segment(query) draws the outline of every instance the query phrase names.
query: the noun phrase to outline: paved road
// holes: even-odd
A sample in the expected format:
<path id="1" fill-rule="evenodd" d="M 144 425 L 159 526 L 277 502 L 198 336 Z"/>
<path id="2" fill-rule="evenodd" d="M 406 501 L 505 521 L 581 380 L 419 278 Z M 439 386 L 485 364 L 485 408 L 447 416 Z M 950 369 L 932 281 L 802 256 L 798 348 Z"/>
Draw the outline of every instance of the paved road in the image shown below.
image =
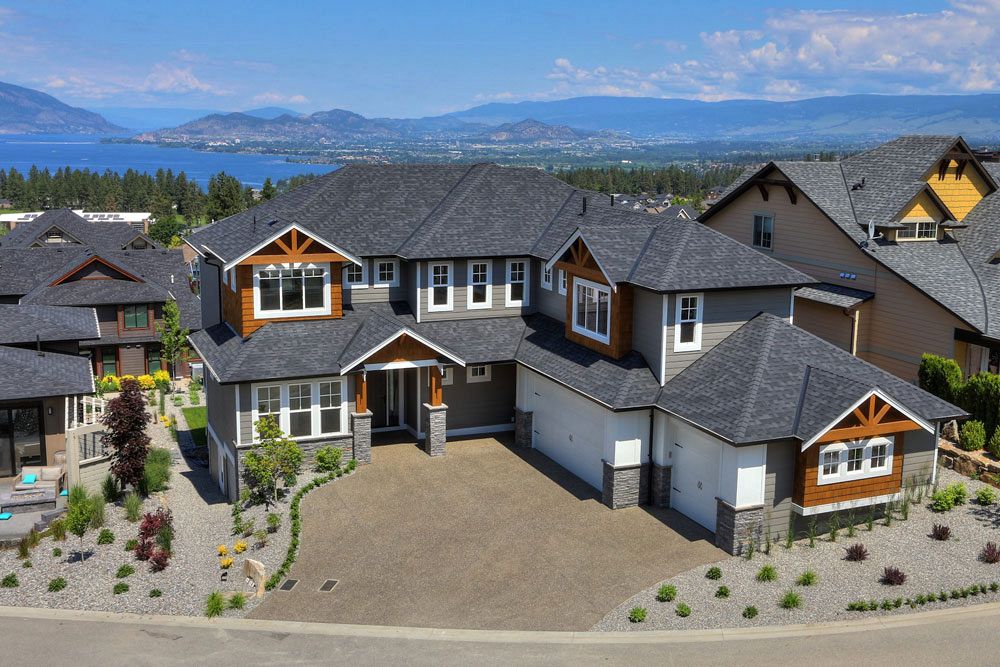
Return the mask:
<path id="1" fill-rule="evenodd" d="M 842 623 L 748 631 L 710 631 L 694 633 L 648 633 L 624 635 L 437 630 L 312 624 L 228 619 L 216 620 L 176 617 L 136 617 L 88 612 L 0 608 L 7 657 L 21 665 L 71 664 L 75 666 L 146 665 L 357 665 L 545 665 L 636 664 L 731 665 L 750 663 L 772 665 L 892 665 L 997 664 L 1000 642 L 996 629 L 1000 620 L 1000 602 L 987 605 Z"/>
<path id="2" fill-rule="evenodd" d="M 611 510 L 602 504 L 595 490 L 535 450 L 518 452 L 491 438 L 449 441 L 447 456 L 431 458 L 411 443 L 373 447 L 373 462 L 352 476 L 312 491 L 302 505 L 303 540 L 298 557 L 289 576 L 300 581 L 291 592 L 275 590 L 250 615 L 258 619 L 422 627 L 521 630 L 587 630 L 636 592 L 694 566 L 728 557 L 710 542 L 710 533 L 675 511 L 642 507 Z M 318 591 L 327 578 L 340 581 L 331 593 Z"/>

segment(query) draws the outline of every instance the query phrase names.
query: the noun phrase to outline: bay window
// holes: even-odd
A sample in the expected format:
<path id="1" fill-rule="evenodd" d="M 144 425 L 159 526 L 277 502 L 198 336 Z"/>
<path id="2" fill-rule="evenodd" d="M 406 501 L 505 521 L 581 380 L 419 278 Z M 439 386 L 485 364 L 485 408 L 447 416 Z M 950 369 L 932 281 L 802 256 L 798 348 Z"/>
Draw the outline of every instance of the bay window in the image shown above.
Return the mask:
<path id="1" fill-rule="evenodd" d="M 316 381 L 305 381 L 268 385 L 254 385 L 253 392 L 255 400 L 252 412 L 253 423 L 266 416 L 273 417 L 283 432 L 294 438 L 311 438 L 329 435 L 339 435 L 347 432 L 346 413 L 346 388 L 342 379 L 323 379 Z M 254 440 L 258 436 L 254 431 Z"/>
<path id="2" fill-rule="evenodd" d="M 330 313 L 329 285 L 329 265 L 304 264 L 296 266 L 285 265 L 279 266 L 255 267 L 255 318 L 284 317 L 300 315 L 324 315 Z"/>
<path id="3" fill-rule="evenodd" d="M 491 265 L 490 261 L 470 261 L 468 267 L 468 279 L 467 308 L 474 309 L 489 308 L 492 304 Z"/>
<path id="4" fill-rule="evenodd" d="M 611 313 L 610 302 L 611 292 L 610 287 L 579 278 L 574 278 L 573 320 L 572 327 L 575 332 L 604 343 L 610 343 L 610 317 Z"/>
<path id="5" fill-rule="evenodd" d="M 453 310 L 453 288 L 452 275 L 453 265 L 450 261 L 428 264 L 428 283 L 429 289 L 428 312 Z"/>
<path id="6" fill-rule="evenodd" d="M 891 475 L 892 465 L 893 437 L 876 437 L 875 438 L 833 443 L 820 447 L 819 459 L 818 484 L 822 485 L 845 481 Z"/>

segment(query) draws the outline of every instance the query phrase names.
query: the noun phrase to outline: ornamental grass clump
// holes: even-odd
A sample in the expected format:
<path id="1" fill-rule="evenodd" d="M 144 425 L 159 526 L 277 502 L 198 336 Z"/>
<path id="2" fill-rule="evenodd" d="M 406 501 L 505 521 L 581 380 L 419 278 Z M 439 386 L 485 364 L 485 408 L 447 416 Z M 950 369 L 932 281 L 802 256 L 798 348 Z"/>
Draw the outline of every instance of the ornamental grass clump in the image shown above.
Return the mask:
<path id="1" fill-rule="evenodd" d="M 218 591 L 214 591 L 206 597 L 205 616 L 211 618 L 219 616 L 224 612 L 226 605 L 225 597 Z"/>
<path id="2" fill-rule="evenodd" d="M 675 614 L 680 617 L 685 618 L 691 614 L 691 610 L 690 606 L 683 602 L 681 602 L 676 605 L 675 610 Z"/>
<path id="3" fill-rule="evenodd" d="M 869 556 L 869 553 L 866 547 L 860 543 L 856 543 L 846 548 L 845 560 L 853 562 L 859 562 L 867 560 Z"/>
<path id="4" fill-rule="evenodd" d="M 814 570 L 805 570 L 796 580 L 796 584 L 800 586 L 811 586 L 818 582 L 818 576 Z"/>
<path id="5" fill-rule="evenodd" d="M 57 592 L 61 591 L 66 588 L 67 582 L 65 578 L 61 577 L 58 577 L 51 580 L 48 584 L 48 592 Z"/>
<path id="6" fill-rule="evenodd" d="M 635 623 L 640 623 L 645 621 L 647 616 L 647 609 L 640 607 L 633 607 L 629 612 L 628 617 L 630 622 Z"/>
<path id="7" fill-rule="evenodd" d="M 781 608 L 790 610 L 799 608 L 802 604 L 802 598 L 798 593 L 792 590 L 789 590 L 780 598 L 778 604 Z"/>
<path id="8" fill-rule="evenodd" d="M 674 600 L 677 594 L 677 590 L 675 586 L 670 584 L 664 584 L 659 587 L 656 597 L 659 602 L 670 602 Z"/>
<path id="9" fill-rule="evenodd" d="M 715 593 L 715 597 L 720 599 L 724 599 L 729 598 L 730 594 L 730 589 L 724 585 L 719 587 Z"/>
<path id="10" fill-rule="evenodd" d="M 132 523 L 139 521 L 142 515 L 143 504 L 140 496 L 134 492 L 130 492 L 125 498 L 124 503 L 124 507 L 127 520 Z"/>
<path id="11" fill-rule="evenodd" d="M 772 582 L 777 580 L 778 576 L 776 568 L 772 565 L 763 565 L 758 572 L 755 577 L 758 582 Z"/>
<path id="12" fill-rule="evenodd" d="M 883 573 L 880 580 L 883 585 L 896 586 L 904 584 L 907 578 L 906 574 L 896 567 L 894 566 L 887 566 L 883 568 Z"/>
<path id="13" fill-rule="evenodd" d="M 97 541 L 97 545 L 105 545 L 112 544 L 115 538 L 113 533 L 110 529 L 104 528 L 100 531 Z"/>
<path id="14" fill-rule="evenodd" d="M 4 576 L 2 580 L 0 580 L 0 587 L 7 588 L 15 588 L 19 586 L 19 581 L 17 575 L 13 573 L 9 573 L 8 575 Z"/>
<path id="15" fill-rule="evenodd" d="M 721 569 L 719 567 L 713 566 L 706 572 L 705 577 L 711 580 L 717 580 L 721 579 L 722 575 Z"/>
<path id="16" fill-rule="evenodd" d="M 237 610 L 241 610 L 245 607 L 246 601 L 246 595 L 241 592 L 236 592 L 231 595 L 229 599 L 228 606 L 230 609 Z"/>
<path id="17" fill-rule="evenodd" d="M 118 582 L 113 588 L 113 594 L 118 595 L 128 592 L 130 589 L 129 585 L 123 582 Z"/>
<path id="18" fill-rule="evenodd" d="M 758 615 L 758 611 L 757 607 L 753 606 L 747 606 L 742 613 L 742 617 L 749 620 L 754 618 Z"/>

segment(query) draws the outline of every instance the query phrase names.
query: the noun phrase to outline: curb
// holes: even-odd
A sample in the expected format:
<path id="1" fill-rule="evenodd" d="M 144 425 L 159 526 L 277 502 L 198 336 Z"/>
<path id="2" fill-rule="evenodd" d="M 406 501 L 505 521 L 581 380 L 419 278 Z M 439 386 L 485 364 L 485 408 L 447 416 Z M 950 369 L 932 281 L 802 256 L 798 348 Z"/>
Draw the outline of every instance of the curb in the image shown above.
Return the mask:
<path id="1" fill-rule="evenodd" d="M 324 636 L 378 638 L 402 640 L 526 644 L 665 644 L 703 642 L 740 641 L 751 639 L 774 639 L 856 632 L 933 624 L 942 621 L 987 616 L 1000 616 L 1000 602 L 900 615 L 851 620 L 775 626 L 688 631 L 593 632 L 482 630 L 381 626 L 225 618 L 209 620 L 198 617 L 182 616 L 146 615 L 90 611 L 13 607 L 0 607 L 0 618 L 127 624 L 147 626 L 176 627 L 244 632 L 253 631 Z"/>

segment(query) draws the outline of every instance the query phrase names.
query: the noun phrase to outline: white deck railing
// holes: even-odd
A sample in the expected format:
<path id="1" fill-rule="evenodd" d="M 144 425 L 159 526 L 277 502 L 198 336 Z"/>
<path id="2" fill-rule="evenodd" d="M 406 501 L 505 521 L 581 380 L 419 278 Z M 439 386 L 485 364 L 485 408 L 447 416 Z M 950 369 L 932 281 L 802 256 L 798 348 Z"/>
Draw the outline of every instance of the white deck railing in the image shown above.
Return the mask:
<path id="1" fill-rule="evenodd" d="M 106 403 L 103 399 L 93 396 L 73 396 L 66 399 L 66 418 L 67 430 L 72 430 L 99 424 L 106 409 Z"/>

